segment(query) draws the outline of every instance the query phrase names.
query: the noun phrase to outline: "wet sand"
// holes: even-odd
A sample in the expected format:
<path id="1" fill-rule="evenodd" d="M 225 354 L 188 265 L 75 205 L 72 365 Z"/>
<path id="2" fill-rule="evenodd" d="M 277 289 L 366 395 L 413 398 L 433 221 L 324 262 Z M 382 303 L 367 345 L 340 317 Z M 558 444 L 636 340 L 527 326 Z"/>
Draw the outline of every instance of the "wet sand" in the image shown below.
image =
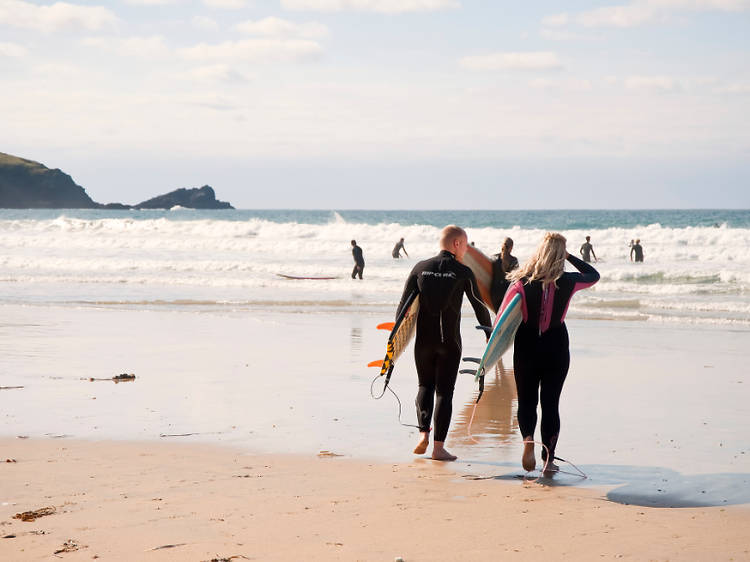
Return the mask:
<path id="1" fill-rule="evenodd" d="M 586 488 L 545 486 L 457 476 L 449 465 L 420 459 L 407 463 L 368 463 L 339 457 L 255 455 L 212 446 L 144 443 L 91 443 L 72 441 L 2 439 L 0 449 L 16 461 L 0 465 L 0 560 L 49 560 L 56 551 L 65 560 L 329 560 L 394 560 L 415 561 L 519 559 L 530 560 L 749 560 L 747 536 L 750 512 L 746 507 L 656 509 L 607 501 L 600 493 Z M 52 506 L 55 512 L 27 523 L 13 518 L 15 514 Z"/>
<path id="2" fill-rule="evenodd" d="M 488 559 L 506 551 L 532 559 L 623 557 L 635 559 L 747 559 L 747 541 L 742 542 L 750 504 L 750 436 L 747 432 L 749 332 L 729 329 L 570 319 L 572 362 L 561 405 L 563 425 L 558 452 L 589 476 L 584 480 L 565 464 L 566 473 L 534 485 L 524 484 L 515 414 L 515 388 L 510 368 L 487 377 L 486 390 L 469 428 L 476 388 L 471 377 L 459 379 L 454 400 L 454 421 L 447 445 L 460 461 L 444 465 L 411 455 L 417 431 L 398 424 L 398 404 L 390 393 L 377 402 L 370 397 L 370 383 L 378 372 L 363 365 L 382 356 L 385 334 L 373 327 L 387 317 L 385 311 L 331 311 L 311 313 L 195 306 L 186 310 L 12 306 L 3 306 L 0 329 L 3 366 L 0 375 L 0 457 L 18 461 L 0 464 L 0 532 L 17 538 L 0 540 L 0 559 L 47 559 L 70 538 L 87 549 L 59 554 L 67 558 L 207 560 L 238 555 L 259 559 L 391 559 L 400 555 L 406 560 Z M 403 403 L 403 422 L 412 424 L 416 374 L 408 351 L 396 370 L 391 384 Z M 464 324 L 464 355 L 481 354 L 482 343 L 468 314 Z M 27 524 L 11 518 L 15 513 L 54 505 L 57 513 Z M 424 539 L 415 544 L 413 536 L 450 536 L 448 549 Z M 109 378 L 124 373 L 136 374 L 135 381 L 115 383 Z M 319 457 L 321 450 L 342 456 Z"/>

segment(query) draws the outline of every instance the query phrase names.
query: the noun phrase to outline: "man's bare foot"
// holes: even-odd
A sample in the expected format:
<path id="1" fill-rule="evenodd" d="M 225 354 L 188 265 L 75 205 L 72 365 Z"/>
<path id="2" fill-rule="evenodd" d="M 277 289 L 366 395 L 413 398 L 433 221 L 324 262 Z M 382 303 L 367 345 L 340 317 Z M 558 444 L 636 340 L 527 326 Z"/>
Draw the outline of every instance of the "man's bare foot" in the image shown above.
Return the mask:
<path id="1" fill-rule="evenodd" d="M 536 466 L 536 462 L 534 448 L 534 443 L 531 437 L 526 437 L 528 438 L 524 438 L 524 449 L 522 459 L 522 466 L 528 473 L 534 470 Z"/>
<path id="2" fill-rule="evenodd" d="M 557 465 L 553 462 L 548 462 L 543 469 L 543 475 L 546 477 L 550 477 L 554 476 L 555 473 L 559 472 L 559 466 Z"/>
<path id="3" fill-rule="evenodd" d="M 434 460 L 447 461 L 454 461 L 458 457 L 450 453 L 444 448 L 444 442 L 435 441 L 431 458 Z"/>
<path id="4" fill-rule="evenodd" d="M 420 440 L 412 453 L 416 454 L 420 454 L 420 455 L 425 453 L 429 444 L 429 432 L 420 432 Z"/>

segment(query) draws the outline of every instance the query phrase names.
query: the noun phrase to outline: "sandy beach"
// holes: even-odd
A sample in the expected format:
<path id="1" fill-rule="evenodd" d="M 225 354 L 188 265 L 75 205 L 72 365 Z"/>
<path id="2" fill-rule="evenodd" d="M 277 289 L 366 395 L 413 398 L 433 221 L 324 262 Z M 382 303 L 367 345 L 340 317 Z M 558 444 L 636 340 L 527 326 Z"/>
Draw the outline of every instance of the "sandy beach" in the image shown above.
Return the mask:
<path id="1" fill-rule="evenodd" d="M 748 530 L 750 511 L 745 507 L 658 509 L 614 503 L 593 490 L 457 476 L 450 466 L 421 459 L 408 463 L 369 463 L 336 457 L 255 455 L 211 446 L 162 445 L 142 443 L 105 443 L 3 439 L 0 448 L 17 462 L 2 463 L 2 486 L 0 556 L 3 560 L 49 560 L 56 555 L 67 560 L 393 560 L 399 557 L 406 561 L 523 559 L 528 560 L 749 560 Z M 54 513 L 26 522 L 13 518 L 15 514 L 52 506 Z"/>
<path id="2" fill-rule="evenodd" d="M 369 394 L 375 372 L 363 366 L 383 353 L 384 334 L 373 327 L 386 314 L 379 310 L 333 310 L 302 314 L 295 310 L 212 307 L 135 310 L 114 306 L 46 307 L 4 305 L 0 446 L 0 543 L 0 560 L 46 560 L 51 558 L 121 560 L 318 560 L 490 560 L 515 556 L 527 559 L 750 560 L 746 531 L 750 518 L 750 445 L 745 428 L 749 385 L 746 380 L 747 332 L 743 330 L 570 319 L 572 363 L 561 406 L 563 428 L 558 453 L 588 475 L 582 479 L 569 464 L 553 479 L 525 483 L 515 416 L 515 389 L 510 368 L 488 377 L 486 391 L 469 428 L 476 390 L 471 377 L 458 380 L 453 424 L 447 445 L 460 459 L 447 465 L 411 455 L 417 432 L 398 423 L 398 404 L 390 393 L 376 402 Z M 393 387 L 403 403 L 402 422 L 413 422 L 414 365 L 408 356 L 394 374 Z M 464 354 L 480 352 L 470 317 L 465 318 Z M 28 523 L 14 518 L 15 514 L 52 507 L 55 512 Z M 110 377 L 133 372 L 135 380 L 115 384 Z"/>

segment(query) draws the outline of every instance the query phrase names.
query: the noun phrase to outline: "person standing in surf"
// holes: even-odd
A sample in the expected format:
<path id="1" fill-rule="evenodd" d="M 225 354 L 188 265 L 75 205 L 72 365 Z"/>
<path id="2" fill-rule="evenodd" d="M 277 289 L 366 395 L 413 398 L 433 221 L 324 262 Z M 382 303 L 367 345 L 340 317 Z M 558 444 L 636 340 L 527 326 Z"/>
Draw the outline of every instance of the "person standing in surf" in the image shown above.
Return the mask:
<path id="1" fill-rule="evenodd" d="M 595 261 L 598 261 L 594 252 L 592 244 L 590 242 L 590 236 L 585 236 L 586 241 L 581 247 L 579 251 L 581 255 L 584 262 L 589 263 L 591 262 L 591 256 L 593 255 Z"/>
<path id="2" fill-rule="evenodd" d="M 397 243 L 394 247 L 392 251 L 392 256 L 394 259 L 398 259 L 401 257 L 400 252 L 402 249 L 406 257 L 409 257 L 407 251 L 405 250 L 404 243 L 405 239 L 402 237 Z"/>
<path id="3" fill-rule="evenodd" d="M 548 232 L 533 256 L 520 268 L 509 275 L 511 284 L 503 300 L 499 314 L 505 309 L 516 294 L 521 295 L 523 320 L 515 335 L 513 361 L 518 400 L 517 418 L 524 444 L 522 463 L 524 469 L 530 471 L 535 469 L 534 435 L 537 422 L 537 406 L 541 390 L 541 418 L 542 458 L 545 463 L 543 470 L 548 475 L 555 472 L 554 456 L 560 430 L 559 400 L 570 362 L 568 333 L 564 320 L 571 298 L 576 291 L 590 287 L 599 280 L 599 274 L 592 266 L 568 253 L 566 249 L 566 240 L 561 234 Z M 579 272 L 563 272 L 566 258 Z"/>
<path id="4" fill-rule="evenodd" d="M 630 253 L 630 257 L 631 261 L 639 262 L 643 262 L 643 251 L 642 247 L 640 243 L 640 239 L 636 239 L 635 243 L 631 247 Z"/>
<path id="5" fill-rule="evenodd" d="M 353 257 L 355 264 L 351 276 L 354 280 L 358 274 L 360 280 L 361 280 L 365 263 L 364 261 L 362 249 L 356 244 L 356 240 L 351 240 L 352 252 Z"/>
<path id="6" fill-rule="evenodd" d="M 501 252 L 495 255 L 496 260 L 492 262 L 492 282 L 490 290 L 493 307 L 496 312 L 510 283 L 507 280 L 507 275 L 512 271 L 518 268 L 519 263 L 517 258 L 511 254 L 514 243 L 511 238 L 506 237 L 502 245 Z"/>
<path id="7" fill-rule="evenodd" d="M 431 457 L 435 460 L 451 461 L 457 458 L 446 450 L 444 445 L 452 415 L 452 400 L 462 349 L 460 330 L 461 308 L 464 293 L 468 298 L 480 324 L 484 326 L 491 325 L 490 315 L 479 297 L 479 290 L 472 270 L 461 263 L 468 244 L 466 232 L 458 226 L 450 225 L 442 229 L 440 241 L 440 254 L 418 263 L 412 270 L 406 281 L 402 297 L 397 310 L 397 319 L 408 298 L 415 292 L 419 295 L 420 303 L 416 324 L 416 338 L 414 350 L 419 386 L 416 402 L 420 439 L 414 450 L 414 454 L 424 454 L 429 446 L 431 420 L 434 412 L 434 439 Z"/>

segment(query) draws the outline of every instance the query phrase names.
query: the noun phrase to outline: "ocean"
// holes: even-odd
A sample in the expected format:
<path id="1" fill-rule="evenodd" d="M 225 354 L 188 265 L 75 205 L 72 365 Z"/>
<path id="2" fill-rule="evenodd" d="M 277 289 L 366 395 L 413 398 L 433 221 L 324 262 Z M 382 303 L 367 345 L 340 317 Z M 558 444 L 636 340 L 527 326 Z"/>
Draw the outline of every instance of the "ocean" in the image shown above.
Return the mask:
<path id="1" fill-rule="evenodd" d="M 405 278 L 415 262 L 436 253 L 439 230 L 450 222 L 466 227 L 471 241 L 488 255 L 496 253 L 507 235 L 515 241 L 514 255 L 523 263 L 547 231 L 559 231 L 567 237 L 569 251 L 575 255 L 588 234 L 591 238 L 602 279 L 596 287 L 575 297 L 568 317 L 674 323 L 723 324 L 750 328 L 750 210 L 615 210 L 485 211 L 251 210 L 209 211 L 174 209 L 170 211 L 0 210 L 0 303 L 92 307 L 244 310 L 255 309 L 370 311 L 390 317 L 399 298 Z M 366 264 L 363 282 L 351 280 L 351 238 L 363 248 Z M 629 241 L 640 238 L 646 256 L 643 264 L 630 262 Z M 392 246 L 403 236 L 409 259 L 391 259 Z M 278 275 L 338 277 L 331 280 L 287 280 Z"/>
<path id="2" fill-rule="evenodd" d="M 582 468 L 595 486 L 626 482 L 658 500 L 666 486 L 683 486 L 687 474 L 705 474 L 688 493 L 702 502 L 738 501 L 736 490 L 746 490 L 750 445 L 746 429 L 748 393 L 747 368 L 750 328 L 750 211 L 303 211 L 195 211 L 180 209 L 169 211 L 0 211 L 0 399 L 3 413 L 0 437 L 186 440 L 225 444 L 251 451 L 314 454 L 323 451 L 390 462 L 411 459 L 417 431 L 397 422 L 414 423 L 415 366 L 409 350 L 397 365 L 389 387 L 395 392 L 373 401 L 370 392 L 383 390 L 377 371 L 365 365 L 382 357 L 387 334 L 375 326 L 393 317 L 406 277 L 417 260 L 436 254 L 439 231 L 447 223 L 462 224 L 477 247 L 492 255 L 508 235 L 515 240 L 514 254 L 523 263 L 548 230 L 563 232 L 574 255 L 589 234 L 597 256 L 601 282 L 573 297 L 567 317 L 571 343 L 571 368 L 562 398 L 560 455 Z M 516 425 L 516 398 L 510 353 L 503 368 L 487 377 L 484 396 L 474 412 L 477 387 L 471 375 L 457 378 L 449 449 L 460 458 L 457 469 L 489 475 L 520 470 L 521 437 Z M 485 342 L 467 303 L 462 325 L 464 356 L 480 356 Z M 366 262 L 363 281 L 351 279 L 353 237 L 363 249 Z M 631 263 L 628 242 L 640 237 L 645 263 Z M 393 260 L 390 250 L 402 236 L 410 258 Z M 714 482 L 720 473 L 729 486 L 706 493 L 705 481 Z M 284 279 L 277 274 L 337 277 L 320 281 Z M 123 372 L 137 375 L 133 382 L 113 384 L 110 378 Z M 566 475 L 562 482 L 577 485 L 581 479 Z"/>

